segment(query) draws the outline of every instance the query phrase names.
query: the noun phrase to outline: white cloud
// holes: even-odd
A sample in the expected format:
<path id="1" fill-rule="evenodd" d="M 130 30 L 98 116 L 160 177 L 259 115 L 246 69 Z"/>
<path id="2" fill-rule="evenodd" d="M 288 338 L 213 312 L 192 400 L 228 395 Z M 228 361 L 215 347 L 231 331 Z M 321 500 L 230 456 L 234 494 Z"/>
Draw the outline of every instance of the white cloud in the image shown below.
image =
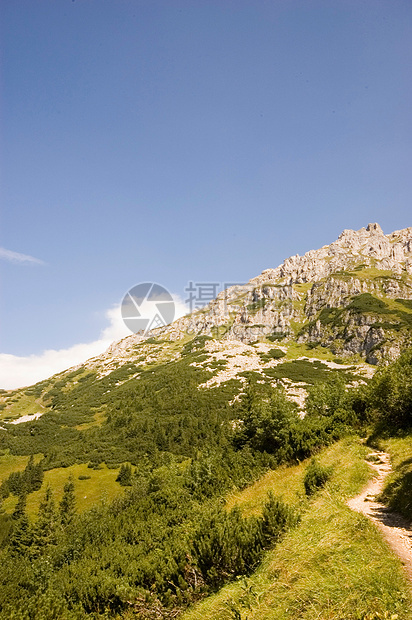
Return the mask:
<path id="1" fill-rule="evenodd" d="M 130 330 L 124 324 L 121 316 L 120 305 L 116 305 L 105 312 L 106 317 L 110 323 L 102 331 L 98 340 L 88 343 L 77 344 L 67 349 L 55 350 L 46 350 L 39 355 L 18 356 L 0 353 L 0 389 L 12 389 L 33 384 L 71 367 L 84 362 L 88 359 L 104 352 L 114 341 L 119 340 L 131 334 Z M 188 312 L 188 308 L 178 296 L 173 295 L 176 310 L 175 318 L 179 318 Z"/>
<path id="2" fill-rule="evenodd" d="M 3 259 L 9 262 L 20 264 L 23 263 L 40 264 L 45 265 L 44 261 L 31 256 L 5 249 L 0 247 L 0 259 Z"/>

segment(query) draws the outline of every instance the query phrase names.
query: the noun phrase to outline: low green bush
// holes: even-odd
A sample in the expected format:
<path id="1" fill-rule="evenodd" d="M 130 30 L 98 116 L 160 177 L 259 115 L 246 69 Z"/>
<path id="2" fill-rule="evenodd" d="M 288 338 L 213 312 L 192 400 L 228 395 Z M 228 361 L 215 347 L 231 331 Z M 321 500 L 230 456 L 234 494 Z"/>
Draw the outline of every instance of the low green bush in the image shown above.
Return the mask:
<path id="1" fill-rule="evenodd" d="M 310 463 L 306 470 L 304 478 L 304 482 L 305 492 L 307 496 L 311 496 L 318 490 L 324 486 L 329 479 L 332 474 L 332 467 L 325 467 L 321 465 L 313 458 Z"/>

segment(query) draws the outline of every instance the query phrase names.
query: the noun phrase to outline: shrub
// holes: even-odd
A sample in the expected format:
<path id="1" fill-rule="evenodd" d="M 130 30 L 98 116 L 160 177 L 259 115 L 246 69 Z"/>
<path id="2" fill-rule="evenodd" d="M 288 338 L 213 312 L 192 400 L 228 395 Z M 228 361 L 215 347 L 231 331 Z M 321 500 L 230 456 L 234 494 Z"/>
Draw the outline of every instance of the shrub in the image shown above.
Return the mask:
<path id="1" fill-rule="evenodd" d="M 305 491 L 307 496 L 313 495 L 316 491 L 324 486 L 330 477 L 332 473 L 332 467 L 325 467 L 319 464 L 316 459 L 312 459 L 311 462 L 307 468 L 304 479 L 304 483 Z"/>
<path id="2" fill-rule="evenodd" d="M 277 543 L 285 532 L 291 527 L 297 524 L 298 518 L 294 510 L 276 498 L 270 493 L 264 507 L 262 517 L 243 518 L 240 509 L 236 506 L 228 513 L 222 506 L 218 506 L 211 510 L 203 519 L 194 537 L 193 544 L 193 552 L 200 570 L 206 583 L 215 589 L 227 581 L 239 575 L 247 575 L 254 569 L 261 559 L 266 549 Z"/>

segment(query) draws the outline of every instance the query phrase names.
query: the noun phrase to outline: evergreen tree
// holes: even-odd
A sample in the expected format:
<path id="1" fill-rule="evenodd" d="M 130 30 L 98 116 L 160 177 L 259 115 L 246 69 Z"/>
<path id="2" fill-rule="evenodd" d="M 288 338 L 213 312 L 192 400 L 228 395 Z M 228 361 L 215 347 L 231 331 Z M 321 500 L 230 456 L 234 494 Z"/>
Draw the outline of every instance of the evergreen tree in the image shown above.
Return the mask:
<path id="1" fill-rule="evenodd" d="M 29 490 L 29 492 L 36 491 L 40 489 L 43 481 L 44 476 L 43 469 L 41 463 L 35 465 L 33 456 L 32 454 L 27 465 L 24 472 Z"/>
<path id="2" fill-rule="evenodd" d="M 52 492 L 50 487 L 47 487 L 44 497 L 40 503 L 37 520 L 33 529 L 33 555 L 41 555 L 46 552 L 48 547 L 57 543 L 57 516 Z"/>
<path id="3" fill-rule="evenodd" d="M 16 472 L 11 472 L 7 481 L 7 485 L 11 493 L 16 496 L 20 496 L 23 492 L 23 488 L 25 484 L 25 478 L 23 472 L 18 471 Z M 25 492 L 27 493 L 28 488 Z"/>
<path id="4" fill-rule="evenodd" d="M 126 463 L 127 464 L 122 464 L 118 475 L 116 479 L 122 486 L 131 486 L 132 482 L 132 472 L 131 465 Z"/>
<path id="5" fill-rule="evenodd" d="M 12 514 L 12 519 L 16 521 L 17 521 L 22 518 L 25 514 L 26 504 L 27 494 L 26 489 L 23 489 L 20 495 L 19 495 L 17 503 L 14 510 Z"/>
<path id="6" fill-rule="evenodd" d="M 75 499 L 73 478 L 70 476 L 68 480 L 64 486 L 64 491 L 62 499 L 59 505 L 60 520 L 63 527 L 67 527 L 72 521 L 75 514 L 76 499 Z"/>
<path id="7" fill-rule="evenodd" d="M 9 543 L 10 551 L 13 556 L 18 555 L 27 556 L 28 551 L 30 548 L 33 540 L 32 531 L 29 520 L 26 513 L 24 511 L 22 515 L 13 527 Z"/>
<path id="8" fill-rule="evenodd" d="M 239 448 L 247 444 L 253 449 L 275 454 L 280 461 L 287 459 L 291 456 L 290 439 L 290 427 L 299 420 L 296 405 L 286 398 L 285 390 L 277 386 L 269 396 L 253 396 L 249 389 L 246 401 L 243 425 L 235 435 L 234 442 Z"/>

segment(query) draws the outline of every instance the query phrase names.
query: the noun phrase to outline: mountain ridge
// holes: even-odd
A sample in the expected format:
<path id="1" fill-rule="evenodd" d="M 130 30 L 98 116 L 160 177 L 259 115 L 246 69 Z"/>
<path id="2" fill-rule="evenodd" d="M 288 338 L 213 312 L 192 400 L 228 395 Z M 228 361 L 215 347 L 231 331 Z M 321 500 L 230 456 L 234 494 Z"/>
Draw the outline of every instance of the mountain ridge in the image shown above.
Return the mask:
<path id="1" fill-rule="evenodd" d="M 354 297 L 367 294 L 382 298 L 412 300 L 412 227 L 407 228 L 385 235 L 377 222 L 357 231 L 345 229 L 336 241 L 317 250 L 311 250 L 302 255 L 291 256 L 275 269 L 267 269 L 244 285 L 233 286 L 222 292 L 204 308 L 178 319 L 169 325 L 155 329 L 145 335 L 133 334 L 112 344 L 105 353 L 89 361 L 92 368 L 98 360 L 104 361 L 114 356 L 120 361 L 127 360 L 133 348 L 153 338 L 177 341 L 185 338 L 188 334 L 209 336 L 248 343 L 273 336 L 296 337 L 299 343 L 319 343 L 328 349 L 336 337 L 337 329 L 331 335 L 317 319 L 317 314 L 324 308 L 339 308 Z M 337 354 L 347 357 L 358 354 L 372 364 L 396 359 L 409 334 L 389 334 L 389 344 L 385 345 L 388 330 L 376 327 L 376 311 L 372 321 L 353 326 L 351 344 L 346 333 L 347 343 L 335 347 Z M 294 329 L 293 323 L 297 323 L 300 329 Z M 409 308 L 398 308 L 394 310 L 405 311 Z M 346 269 L 355 269 L 353 274 Z"/>
<path id="2" fill-rule="evenodd" d="M 385 235 L 379 225 L 375 223 L 356 231 L 345 229 L 334 242 L 321 248 L 290 257 L 274 269 L 267 269 L 244 285 L 235 285 L 220 293 L 205 307 L 145 334 L 132 334 L 114 343 L 103 353 L 37 384 L 46 404 L 51 387 L 75 375 L 77 379 L 69 379 L 75 386 L 81 375 L 93 372 L 98 380 L 108 376 L 122 376 L 112 384 L 119 385 L 163 365 L 181 361 L 188 350 L 197 351 L 198 358 L 190 362 L 206 375 L 198 384 L 198 389 L 209 389 L 238 382 L 237 398 L 241 394 L 250 374 L 261 374 L 261 380 L 283 384 L 289 397 L 303 409 L 308 386 L 315 380 L 324 380 L 329 371 L 346 373 L 347 385 L 367 381 L 373 374 L 377 366 L 395 360 L 403 349 L 412 342 L 412 228 L 407 228 Z M 12 394 L 24 394 L 25 388 L 0 397 L 5 413 L 16 419 L 15 410 L 22 414 L 40 412 L 34 402 L 27 411 L 12 403 Z"/>

